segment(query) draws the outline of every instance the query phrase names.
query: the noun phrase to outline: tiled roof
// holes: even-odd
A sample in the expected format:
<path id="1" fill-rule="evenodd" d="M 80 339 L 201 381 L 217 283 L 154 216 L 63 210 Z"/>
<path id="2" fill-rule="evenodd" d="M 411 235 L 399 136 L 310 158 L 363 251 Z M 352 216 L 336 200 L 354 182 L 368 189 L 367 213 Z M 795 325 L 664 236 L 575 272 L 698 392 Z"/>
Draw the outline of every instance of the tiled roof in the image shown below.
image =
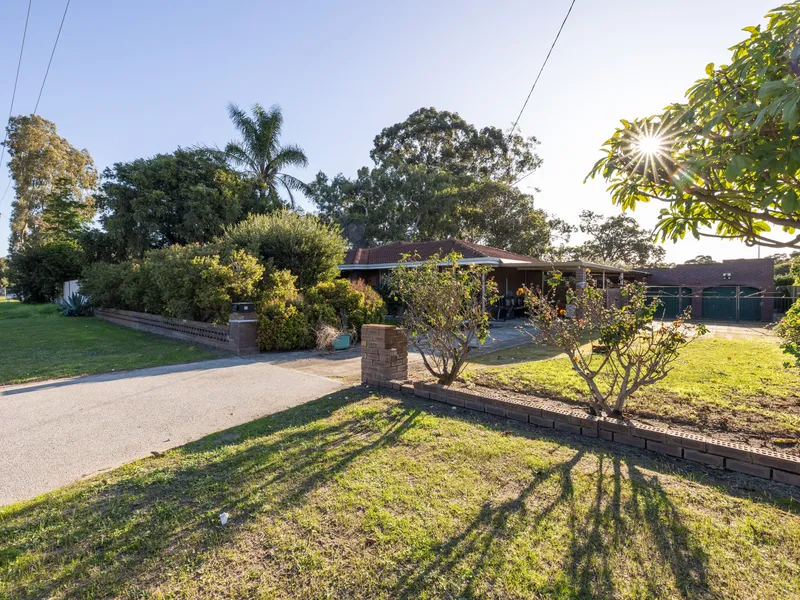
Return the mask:
<path id="1" fill-rule="evenodd" d="M 403 256 L 407 254 L 411 255 L 418 254 L 422 259 L 426 259 L 437 253 L 441 257 L 453 252 L 461 254 L 464 259 L 497 258 L 504 262 L 509 261 L 532 263 L 538 263 L 543 262 L 535 258 L 491 247 L 455 239 L 440 240 L 419 242 L 395 242 L 377 247 L 351 250 L 346 254 L 345 264 L 358 265 L 394 264 L 401 261 Z"/>

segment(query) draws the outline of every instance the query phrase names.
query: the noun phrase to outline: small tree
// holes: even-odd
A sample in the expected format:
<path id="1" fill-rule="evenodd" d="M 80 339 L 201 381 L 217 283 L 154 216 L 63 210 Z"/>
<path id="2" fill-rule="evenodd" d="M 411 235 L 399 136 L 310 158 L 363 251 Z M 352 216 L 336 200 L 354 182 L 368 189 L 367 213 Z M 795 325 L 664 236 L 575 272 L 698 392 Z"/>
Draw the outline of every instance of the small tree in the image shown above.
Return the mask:
<path id="1" fill-rule="evenodd" d="M 786 313 L 784 317 L 778 324 L 776 328 L 776 332 L 783 342 L 781 346 L 785 353 L 792 357 L 796 367 L 800 367 L 800 301 L 796 301 Z M 790 362 L 785 362 L 784 366 L 788 367 L 792 366 Z"/>
<path id="2" fill-rule="evenodd" d="M 660 303 L 648 301 L 644 285 L 628 284 L 621 289 L 625 303 L 621 308 L 607 307 L 604 292 L 596 288 L 590 280 L 583 288 L 567 287 L 567 303 L 576 305 L 575 318 L 566 318 L 565 311 L 557 308 L 554 291 L 563 281 L 560 273 L 555 273 L 551 281 L 551 294 L 526 289 L 526 301 L 538 341 L 557 347 L 566 353 L 576 373 L 584 379 L 591 393 L 590 407 L 593 414 L 621 417 L 628 398 L 640 388 L 664 379 L 671 370 L 671 365 L 681 349 L 707 331 L 703 324 L 691 329 L 686 324 L 690 314 L 688 309 L 669 323 L 654 323 L 654 315 Z"/>
<path id="3" fill-rule="evenodd" d="M 460 254 L 452 253 L 441 259 L 438 254 L 420 263 L 420 256 L 405 256 L 399 267 L 393 271 L 390 277 L 390 285 L 397 299 L 405 304 L 404 323 L 411 335 L 413 344 L 421 354 L 426 368 L 442 385 L 451 385 L 466 366 L 473 343 L 478 342 L 482 344 L 488 336 L 488 315 L 484 308 L 497 301 L 497 288 L 493 280 L 485 280 L 491 267 L 483 265 L 459 265 Z"/>

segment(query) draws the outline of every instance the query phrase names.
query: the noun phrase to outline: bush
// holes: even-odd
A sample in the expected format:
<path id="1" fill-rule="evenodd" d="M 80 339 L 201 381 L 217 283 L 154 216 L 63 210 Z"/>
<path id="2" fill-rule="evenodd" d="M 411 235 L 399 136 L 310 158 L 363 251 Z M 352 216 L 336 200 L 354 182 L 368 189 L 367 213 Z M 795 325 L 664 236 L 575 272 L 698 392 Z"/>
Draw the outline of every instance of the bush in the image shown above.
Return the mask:
<path id="1" fill-rule="evenodd" d="M 458 266 L 460 255 L 455 252 L 442 259 L 436 254 L 418 266 L 408 266 L 402 263 L 390 274 L 390 284 L 399 300 L 405 304 L 404 324 L 409 330 L 413 344 L 421 352 L 426 369 L 444 385 L 451 385 L 466 366 L 473 342 L 483 343 L 489 334 L 488 315 L 482 307 L 492 305 L 497 299 L 496 286 L 492 280 L 485 283 L 485 298 L 482 298 L 483 279 L 492 268 L 487 265 Z M 406 260 L 419 261 L 419 256 L 406 256 Z"/>
<path id="2" fill-rule="evenodd" d="M 127 262 L 117 264 L 97 263 L 86 269 L 81 282 L 83 292 L 95 306 L 124 309 L 207 322 L 227 323 L 232 301 L 253 300 L 259 295 L 264 269 L 254 257 L 241 250 L 221 253 L 216 245 L 191 245 L 148 251 L 141 263 Z"/>
<path id="3" fill-rule="evenodd" d="M 795 366 L 800 367 L 800 300 L 797 300 L 790 308 L 776 327 L 776 333 L 782 338 L 783 342 L 781 346 L 785 353 L 793 357 Z M 792 366 L 787 361 L 786 366 Z"/>
<path id="4" fill-rule="evenodd" d="M 260 317 L 257 343 L 260 351 L 284 351 L 310 348 L 314 346 L 314 339 L 313 330 L 309 322 L 308 317 L 304 310 L 305 306 L 301 299 L 286 302 L 279 300 L 271 301 L 263 306 Z"/>
<path id="5" fill-rule="evenodd" d="M 332 280 L 338 276 L 338 265 L 343 262 L 347 245 L 338 226 L 326 225 L 313 215 L 300 215 L 291 211 L 282 211 L 277 213 L 266 215 L 251 215 L 245 220 L 228 228 L 223 238 L 224 243 L 243 249 L 257 257 L 264 266 L 271 266 L 277 269 L 287 269 L 298 278 L 298 285 L 304 289 L 312 286 L 320 282 Z"/>
<path id="6" fill-rule="evenodd" d="M 80 285 L 81 293 L 88 298 L 94 307 L 122 308 L 130 305 L 124 300 L 123 288 L 134 267 L 133 263 L 129 262 L 114 264 L 103 262 L 96 262 L 86 267 L 80 279 Z"/>
<path id="7" fill-rule="evenodd" d="M 87 298 L 78 293 L 72 293 L 69 297 L 62 300 L 58 303 L 60 311 L 63 316 L 72 316 L 77 317 L 92 316 L 92 311 L 91 306 Z"/>
<path id="8" fill-rule="evenodd" d="M 25 303 L 52 303 L 63 293 L 63 282 L 79 278 L 84 258 L 82 250 L 76 242 L 68 240 L 60 240 L 27 246 L 11 255 L 9 262 L 9 278 L 13 283 L 16 291 Z"/>
<path id="9" fill-rule="evenodd" d="M 361 281 L 353 283 L 346 279 L 338 279 L 330 282 L 322 282 L 307 290 L 305 297 L 309 305 L 309 314 L 312 324 L 324 323 L 337 328 L 346 329 L 351 328 L 358 337 L 363 325 L 369 323 L 381 323 L 386 312 L 384 303 L 379 294 Z"/>
<path id="10" fill-rule="evenodd" d="M 787 275 L 776 275 L 774 279 L 774 284 L 776 287 L 781 286 L 791 286 L 795 285 L 795 279 L 794 275 L 789 274 Z"/>
<path id="11" fill-rule="evenodd" d="M 588 280 L 583 288 L 572 285 L 566 287 L 566 302 L 575 306 L 575 317 L 564 319 L 564 310 L 559 308 L 556 302 L 558 291 L 564 284 L 560 273 L 556 272 L 550 281 L 551 293 L 544 293 L 540 290 L 525 290 L 525 299 L 535 340 L 560 349 L 568 356 L 575 372 L 586 382 L 592 399 L 589 404 L 592 414 L 621 417 L 628 397 L 640 388 L 662 380 L 670 371 L 681 349 L 707 331 L 702 324 L 693 329 L 687 326 L 690 312 L 689 308 L 670 323 L 662 322 L 655 326 L 653 321 L 660 304 L 647 298 L 645 285 L 628 283 L 620 290 L 625 301 L 623 307 L 607 307 L 604 292 L 595 287 L 593 280 Z"/>

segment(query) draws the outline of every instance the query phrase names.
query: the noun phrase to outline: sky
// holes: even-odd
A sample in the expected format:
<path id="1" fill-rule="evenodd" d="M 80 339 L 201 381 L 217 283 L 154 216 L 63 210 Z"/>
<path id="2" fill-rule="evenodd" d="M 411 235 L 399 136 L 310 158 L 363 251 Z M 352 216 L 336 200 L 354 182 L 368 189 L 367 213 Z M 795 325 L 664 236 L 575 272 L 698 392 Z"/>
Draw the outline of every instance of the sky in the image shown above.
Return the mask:
<path id="1" fill-rule="evenodd" d="M 508 129 L 514 123 L 571 0 L 474 1 L 470 0 L 407 0 L 403 2 L 291 2 L 184 0 L 138 0 L 134 2 L 72 0 L 39 108 L 40 115 L 56 123 L 60 135 L 79 148 L 88 148 L 99 170 L 110 165 L 198 144 L 225 144 L 236 136 L 225 110 L 230 101 L 244 106 L 280 104 L 284 114 L 284 142 L 300 144 L 310 159 L 309 168 L 295 174 L 309 182 L 318 171 L 353 176 L 359 167 L 370 164 L 369 154 L 375 134 L 424 106 L 456 112 L 478 127 L 490 125 Z M 519 185 L 533 194 L 538 208 L 575 223 L 584 208 L 607 215 L 618 214 L 601 180 L 583 181 L 621 118 L 646 117 L 679 100 L 709 64 L 729 62 L 729 47 L 746 37 L 741 28 L 758 23 L 779 0 L 578 0 L 519 123 L 522 133 L 538 137 L 542 168 Z M 33 0 L 13 114 L 30 114 L 34 108 L 66 0 Z M 0 11 L 0 119 L 8 114 L 28 0 L 1 0 Z M 758 257 L 759 250 L 731 241 L 689 239 L 666 245 L 668 261 L 681 262 L 703 253 L 719 259 Z M 13 187 L 0 205 L 0 256 L 6 252 Z M 660 206 L 646 205 L 632 213 L 645 228 L 654 226 Z M 0 195 L 9 181 L 5 160 L 0 170 Z M 762 256 L 776 252 L 764 247 Z"/>

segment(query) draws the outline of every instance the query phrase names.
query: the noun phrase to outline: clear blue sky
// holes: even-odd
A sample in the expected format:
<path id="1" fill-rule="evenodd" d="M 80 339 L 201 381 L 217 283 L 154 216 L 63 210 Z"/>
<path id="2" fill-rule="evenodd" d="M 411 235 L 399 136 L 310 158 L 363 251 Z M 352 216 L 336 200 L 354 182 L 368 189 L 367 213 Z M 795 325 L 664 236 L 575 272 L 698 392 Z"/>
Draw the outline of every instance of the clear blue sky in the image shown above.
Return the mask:
<path id="1" fill-rule="evenodd" d="M 569 0 L 508 1 L 302 2 L 279 3 L 209 0 L 110 2 L 106 0 L 73 0 L 39 109 L 73 145 L 90 150 L 98 168 L 199 143 L 222 145 L 235 136 L 225 111 L 227 102 L 281 104 L 285 119 L 284 141 L 302 145 L 311 161 L 308 169 L 297 174 L 309 181 L 317 171 L 350 175 L 367 163 L 373 138 L 382 128 L 402 120 L 422 105 L 455 111 L 476 125 L 511 126 L 569 5 Z M 609 214 L 616 212 L 601 181 L 582 182 L 620 118 L 644 117 L 681 98 L 708 62 L 727 62 L 729 47 L 744 37 L 741 27 L 757 23 L 779 0 L 674 0 L 670 2 L 631 0 L 579 0 L 520 122 L 523 132 L 539 137 L 543 168 L 522 184 L 525 189 L 540 188 L 535 195 L 539 207 L 574 222 L 583 208 Z M 66 0 L 34 0 L 14 112 L 29 114 L 33 109 Z M 28 0 L 4 0 L 0 5 L 0 120 L 7 114 Z M 708 241 L 667 244 L 668 259 L 679 262 L 701 253 L 719 258 L 752 257 L 758 252 L 737 242 Z M 6 253 L 11 190 L 0 208 L 0 254 Z M 645 226 L 653 226 L 658 207 L 652 206 L 633 213 Z M 4 164 L 0 173 L 0 195 L 6 187 L 8 172 Z"/>

